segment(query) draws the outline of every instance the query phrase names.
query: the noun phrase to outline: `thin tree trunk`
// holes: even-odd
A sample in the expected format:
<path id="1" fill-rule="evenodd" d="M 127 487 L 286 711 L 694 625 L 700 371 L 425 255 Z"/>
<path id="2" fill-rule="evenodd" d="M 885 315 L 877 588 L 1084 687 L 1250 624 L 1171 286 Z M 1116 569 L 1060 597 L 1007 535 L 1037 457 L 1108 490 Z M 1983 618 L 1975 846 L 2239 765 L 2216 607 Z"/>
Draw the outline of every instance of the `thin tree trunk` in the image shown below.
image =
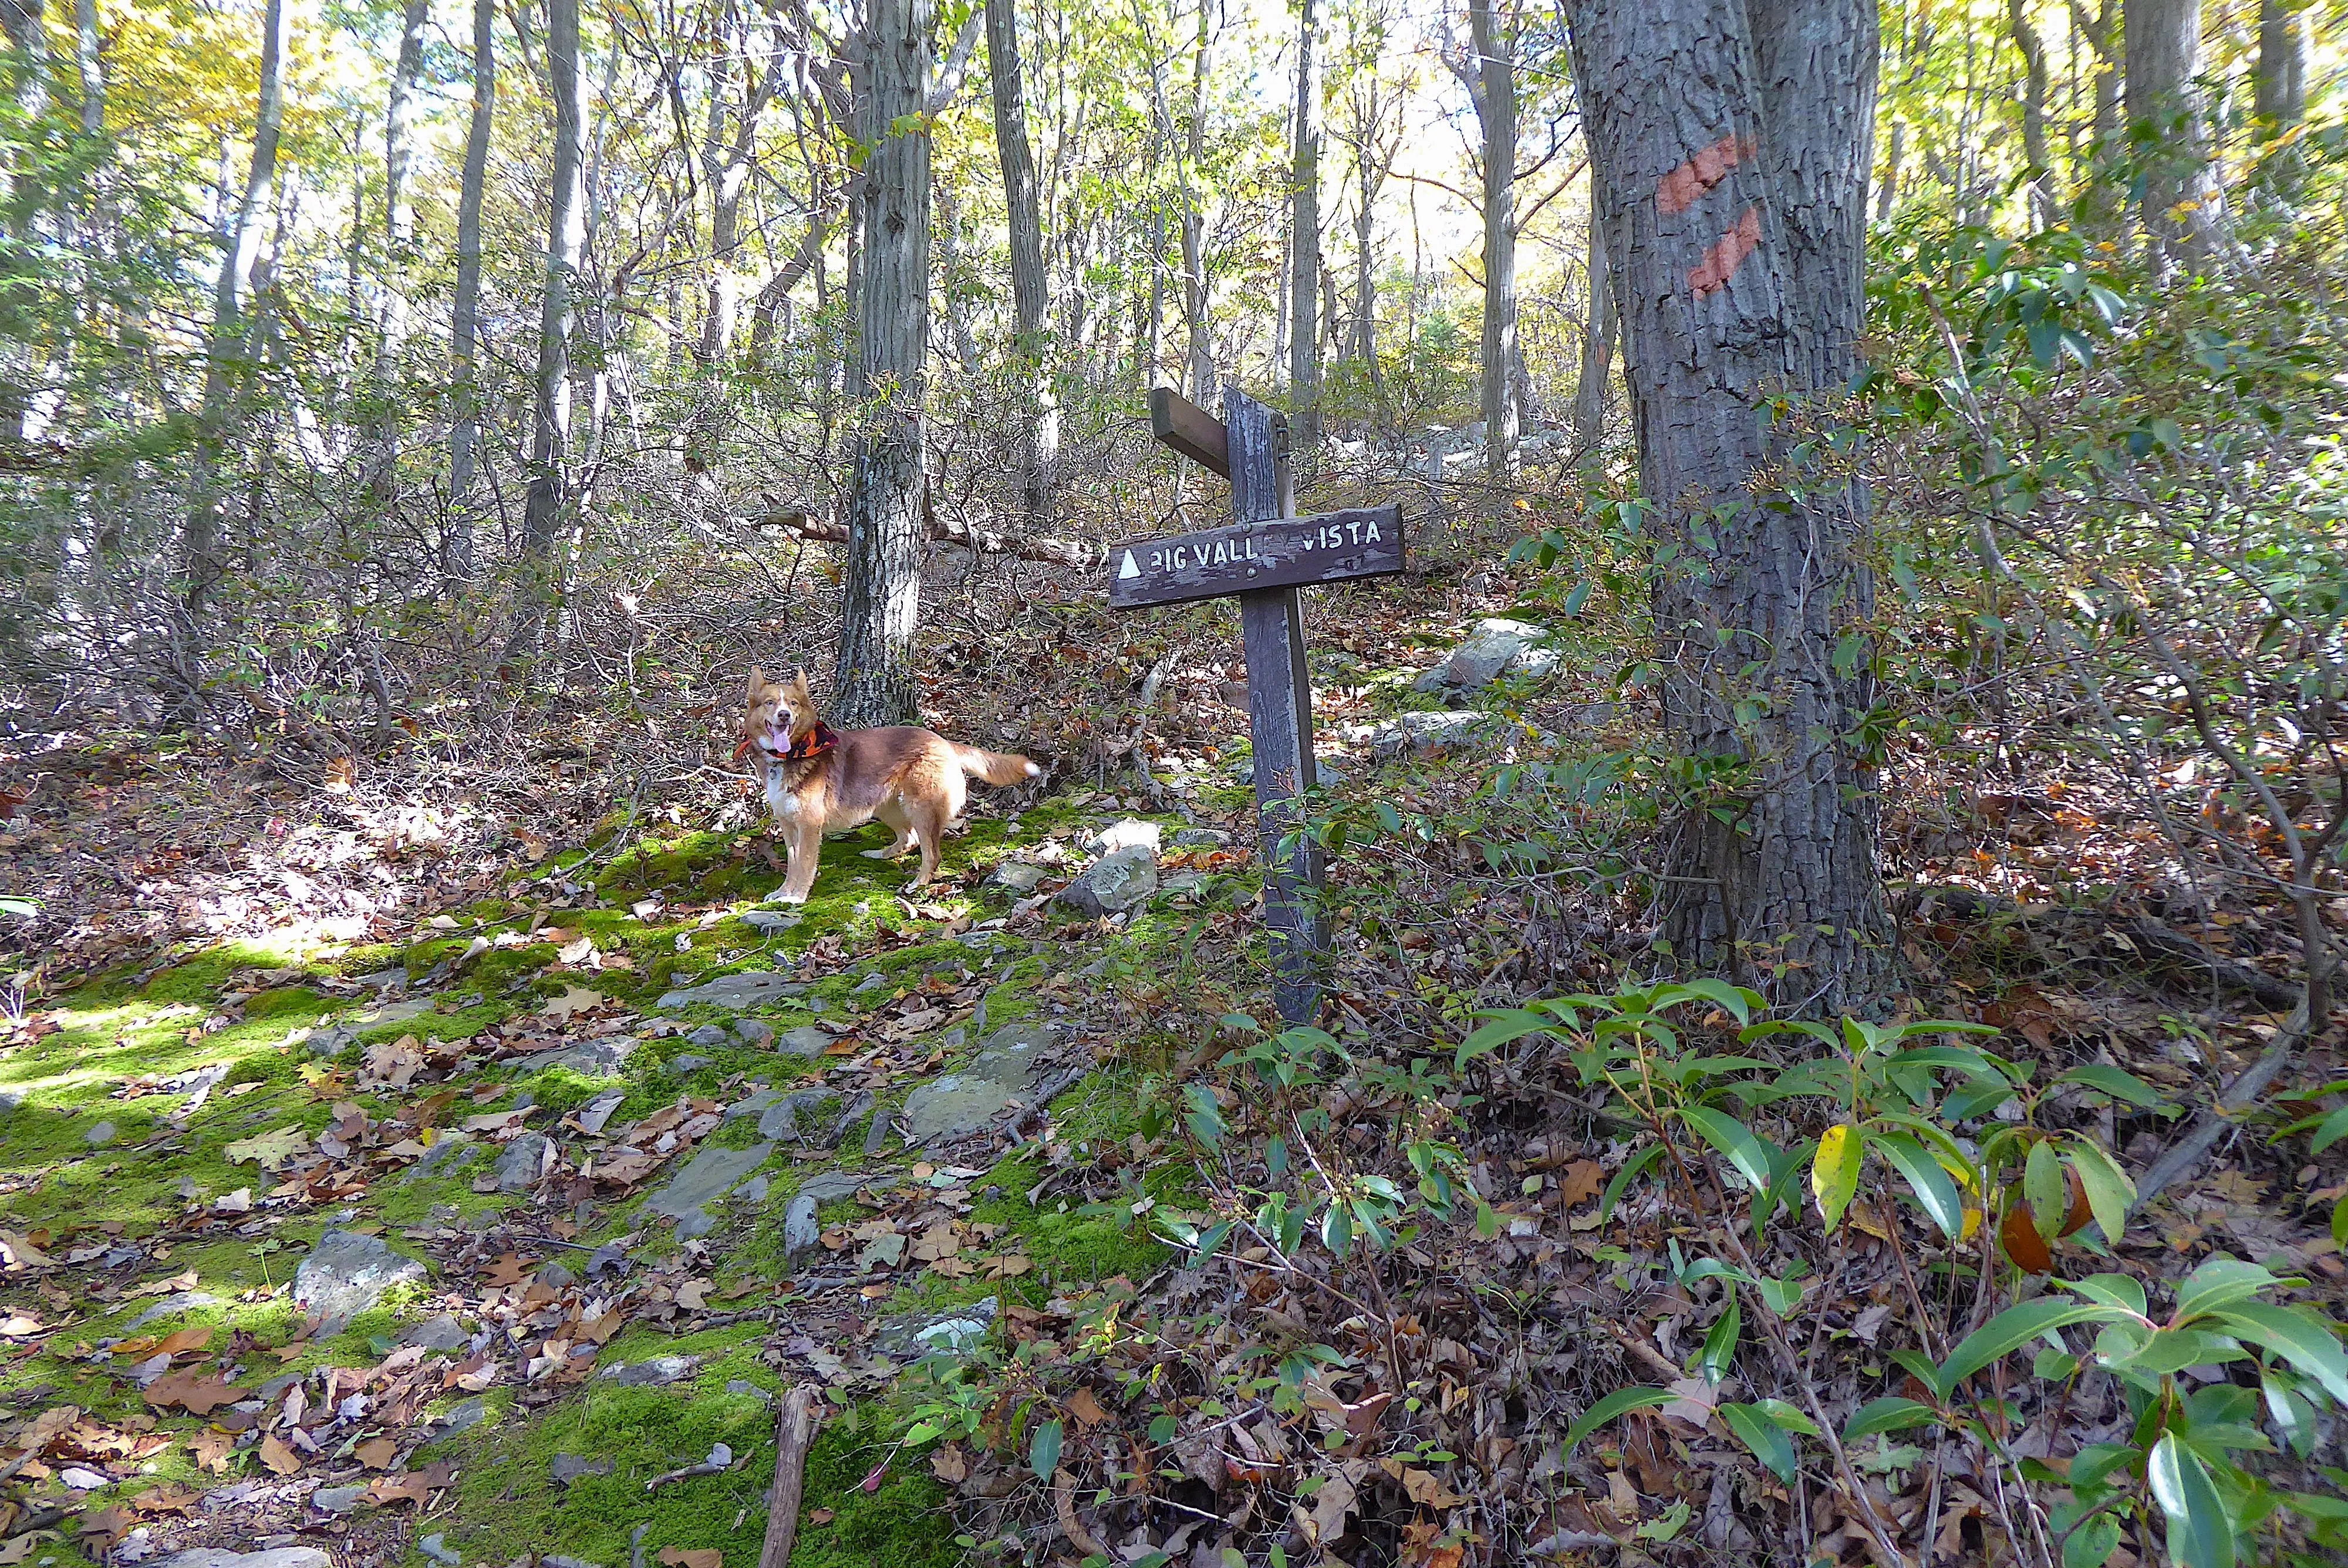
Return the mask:
<path id="1" fill-rule="evenodd" d="M 2201 207 L 2215 198 L 2199 99 L 2192 82 L 2200 60 L 2200 0 L 2125 0 L 2122 23 L 2126 113 L 2132 129 L 2149 135 L 2144 144 L 2140 222 L 2152 246 L 2156 273 L 2165 273 L 2201 253 L 2213 217 Z"/>
<path id="2" fill-rule="evenodd" d="M 869 0 L 865 59 L 870 100 L 864 121 L 876 132 L 861 188 L 863 267 L 859 311 L 861 379 L 870 405 L 859 435 L 849 508 L 838 677 L 831 708 L 846 725 L 865 726 L 908 722 L 915 716 L 914 643 L 919 626 L 925 499 L 923 404 L 929 310 L 931 169 L 929 136 L 917 123 L 928 97 L 932 0 Z"/>
<path id="3" fill-rule="evenodd" d="M 1582 341 L 1582 354 L 1574 406 L 1576 443 L 1583 453 L 1594 452 L 1603 442 L 1607 393 L 1617 328 L 1612 271 L 1604 246 L 1603 226 L 1594 194 L 1589 225 L 1587 263 L 1589 303 Z"/>
<path id="4" fill-rule="evenodd" d="M 1877 999 L 1892 967 L 1889 916 L 1874 856 L 1878 784 L 1862 733 L 1874 702 L 1864 630 L 1873 607 L 1862 551 L 1866 497 L 1853 487 L 1803 475 L 1798 494 L 1772 483 L 1793 442 L 1758 414 L 1779 393 L 1840 395 L 1856 363 L 1862 312 L 1861 244 L 1875 84 L 1877 19 L 1872 0 L 1591 0 L 1571 14 L 1572 42 L 1608 253 L 1622 259 L 1618 280 L 1643 481 L 1662 538 L 1679 548 L 1654 591 L 1666 727 L 1704 784 L 1679 806 L 1660 913 L 1670 953 L 1684 970 L 1725 970 L 1794 1011 L 1864 1010 Z"/>
<path id="5" fill-rule="evenodd" d="M 764 283 L 754 303 L 748 354 L 752 364 L 763 364 L 774 337 L 778 315 L 786 303 L 791 290 L 818 266 L 838 211 L 835 197 L 820 196 L 810 213 L 799 245 L 791 257 Z"/>
<path id="6" fill-rule="evenodd" d="M 1185 283 L 1185 310 L 1191 400 L 1204 406 L 1214 397 L 1216 381 L 1208 314 L 1209 292 L 1203 253 L 1203 210 L 1195 179 L 1203 157 L 1207 100 L 1206 87 L 1210 58 L 1210 0 L 1199 0 L 1190 115 L 1187 128 L 1181 182 L 1183 203 L 1181 245 Z"/>
<path id="7" fill-rule="evenodd" d="M 1904 120 L 1895 120 L 1891 127 L 1890 145 L 1886 156 L 1883 179 L 1877 190 L 1875 218 L 1878 222 L 1888 221 L 1895 209 L 1898 198 L 1908 126 Z"/>
<path id="8" fill-rule="evenodd" d="M 242 382 L 252 344 L 243 314 L 244 297 L 261 251 L 263 223 L 274 182 L 283 110 L 282 76 L 288 26 L 285 0 L 268 0 L 265 13 L 254 146 L 242 194 L 227 228 L 221 270 L 215 288 L 212 325 L 208 340 L 202 409 L 194 455 L 194 470 L 182 561 L 188 628 L 191 638 L 226 567 L 221 548 L 222 516 L 219 480 L 234 395 Z M 193 674 L 193 641 L 182 649 L 182 674 Z"/>
<path id="9" fill-rule="evenodd" d="M 1014 0 L 987 0 L 984 8 L 994 135 L 1005 193 L 1015 337 L 1012 363 L 1023 405 L 1018 443 L 1023 509 L 1033 528 L 1048 524 L 1053 505 L 1053 472 L 1058 458 L 1060 417 L 1047 361 L 1044 322 L 1048 292 L 1035 170 L 1028 129 Z"/>
<path id="10" fill-rule="evenodd" d="M 40 210 L 50 200 L 46 171 L 38 167 L 39 125 L 46 112 L 48 65 L 42 0 L 0 0 L 0 30 L 7 40 L 5 72 L 15 128 L 5 154 L 7 188 L 0 218 L 0 237 L 14 238 L 30 251 Z M 35 329 L 28 318 L 36 295 L 22 274 L 0 278 L 0 440 L 21 441 L 35 384 L 40 378 L 36 371 Z"/>
<path id="11" fill-rule="evenodd" d="M 1494 0 L 1468 0 L 1471 37 L 1478 57 L 1477 105 L 1483 132 L 1483 260 L 1485 290 L 1480 362 L 1481 411 L 1485 426 L 1488 474 L 1496 482 L 1505 482 L 1513 471 L 1519 410 L 1513 385 L 1518 321 L 1513 203 L 1518 108 L 1514 78 L 1513 40 L 1504 20 L 1495 15 Z"/>
<path id="12" fill-rule="evenodd" d="M 554 113 L 551 196 L 534 400 L 530 481 L 525 506 L 517 617 L 508 649 L 510 658 L 534 652 L 542 640 L 547 612 L 556 598 L 554 546 L 566 500 L 565 472 L 572 414 L 569 339 L 572 329 L 586 218 L 583 185 L 584 78 L 581 53 L 578 0 L 549 0 L 545 53 Z"/>
<path id="13" fill-rule="evenodd" d="M 2254 89 L 2254 112 L 2269 138 L 2286 132 L 2304 120 L 2306 109 L 2306 70 L 2311 40 L 2312 7 L 2288 0 L 2260 0 L 2259 13 L 2259 46 Z"/>
<path id="14" fill-rule="evenodd" d="M 102 39 L 98 22 L 95 0 L 75 0 L 76 56 L 80 92 L 79 118 L 82 134 L 94 138 L 103 129 L 106 97 L 106 89 L 102 58 Z"/>
<path id="15" fill-rule="evenodd" d="M 443 539 L 443 572 L 453 583 L 470 581 L 475 570 L 473 527 L 469 506 L 479 435 L 480 395 L 478 383 L 479 323 L 481 286 L 482 206 L 496 93 L 494 32 L 496 0 L 474 0 L 472 100 L 457 215 L 457 266 L 451 333 L 451 391 L 453 402 L 449 514 Z"/>
<path id="16" fill-rule="evenodd" d="M 1319 194 L 1323 120 L 1318 40 L 1319 0 L 1300 0 L 1296 88 L 1291 174 L 1291 229 L 1289 379 L 1292 413 L 1291 437 L 1292 462 L 1300 481 L 1309 481 L 1315 468 L 1321 436 L 1321 324 L 1319 313 L 1321 278 Z"/>
<path id="17" fill-rule="evenodd" d="M 2052 227 L 2055 220 L 2055 203 L 2045 121 L 2048 71 L 2044 42 L 2030 18 L 2027 0 L 2008 0 L 2009 29 L 2024 62 L 2025 76 L 2023 101 L 2023 132 L 2033 220 L 2041 229 Z"/>
<path id="18" fill-rule="evenodd" d="M 369 489 L 378 506 L 396 499 L 398 447 L 399 362 L 407 331 L 408 306 L 405 272 L 413 236 L 413 204 L 408 192 L 408 177 L 412 164 L 425 34 L 430 19 L 430 0 L 406 0 L 399 42 L 389 87 L 386 129 L 386 234 L 385 290 L 372 395 L 376 403 L 375 452 L 368 458 Z"/>

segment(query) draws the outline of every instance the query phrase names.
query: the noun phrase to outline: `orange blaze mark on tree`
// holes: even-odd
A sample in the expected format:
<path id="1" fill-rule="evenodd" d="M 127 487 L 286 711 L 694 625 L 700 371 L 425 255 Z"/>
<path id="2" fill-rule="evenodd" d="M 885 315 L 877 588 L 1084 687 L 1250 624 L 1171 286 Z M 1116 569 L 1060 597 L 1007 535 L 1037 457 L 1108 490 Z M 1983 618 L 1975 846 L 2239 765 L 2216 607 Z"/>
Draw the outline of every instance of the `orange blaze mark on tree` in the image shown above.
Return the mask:
<path id="1" fill-rule="evenodd" d="M 1724 235 L 1706 254 L 1702 263 L 1689 272 L 1688 282 L 1695 298 L 1699 300 L 1725 286 L 1743 261 L 1760 245 L 1761 231 L 1757 207 L 1747 207 L 1735 228 Z"/>
<path id="2" fill-rule="evenodd" d="M 1753 155 L 1756 147 L 1752 138 L 1738 138 L 1732 132 L 1665 175 L 1655 188 L 1658 210 L 1669 216 L 1684 210 L 1725 178 L 1739 161 Z"/>

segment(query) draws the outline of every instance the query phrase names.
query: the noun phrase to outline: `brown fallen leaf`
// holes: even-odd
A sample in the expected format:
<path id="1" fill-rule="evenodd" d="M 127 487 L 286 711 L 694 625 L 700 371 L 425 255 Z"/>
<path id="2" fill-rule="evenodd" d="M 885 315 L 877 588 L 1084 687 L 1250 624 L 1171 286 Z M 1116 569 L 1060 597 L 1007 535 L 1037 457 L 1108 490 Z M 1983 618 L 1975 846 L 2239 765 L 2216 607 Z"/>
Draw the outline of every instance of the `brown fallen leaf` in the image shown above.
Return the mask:
<path id="1" fill-rule="evenodd" d="M 664 1548 L 659 1554 L 658 1561 L 668 1568 L 723 1568 L 723 1553 L 717 1549 L 704 1549 L 689 1550 L 673 1546 Z"/>
<path id="2" fill-rule="evenodd" d="M 1606 1178 L 1603 1169 L 1596 1161 L 1583 1160 L 1568 1166 L 1560 1178 L 1560 1200 L 1565 1208 L 1572 1208 L 1601 1193 Z"/>
<path id="3" fill-rule="evenodd" d="M 302 1461 L 298 1454 L 273 1434 L 266 1434 L 259 1448 L 259 1456 L 264 1465 L 280 1476 L 291 1475 L 301 1468 Z"/>
<path id="4" fill-rule="evenodd" d="M 219 1376 L 191 1371 L 168 1373 L 149 1386 L 144 1396 L 148 1406 L 160 1409 L 175 1404 L 198 1416 L 206 1416 L 221 1406 L 232 1404 L 247 1397 L 249 1391 L 228 1385 Z"/>
<path id="5" fill-rule="evenodd" d="M 1066 1401 L 1068 1409 L 1086 1427 L 1097 1427 L 1107 1421 L 1110 1416 L 1089 1389 L 1080 1388 Z"/>
<path id="6" fill-rule="evenodd" d="M 500 1288 L 519 1284 L 528 1271 L 529 1266 L 514 1253 L 509 1251 L 479 1274 L 479 1277 L 487 1286 Z"/>
<path id="7" fill-rule="evenodd" d="M 353 1450 L 355 1457 L 369 1469 L 387 1470 L 397 1456 L 397 1444 L 389 1437 L 379 1437 L 357 1445 Z"/>
<path id="8" fill-rule="evenodd" d="M 118 1503 L 98 1512 L 84 1512 L 77 1526 L 79 1535 L 87 1539 L 95 1536 L 103 1538 L 108 1550 L 137 1526 L 137 1515 Z"/>
<path id="9" fill-rule="evenodd" d="M 214 1330 L 209 1326 L 181 1329 L 164 1337 L 156 1345 L 156 1351 L 174 1357 L 203 1350 L 211 1342 Z"/>
<path id="10" fill-rule="evenodd" d="M 941 1448 L 931 1455 L 931 1464 L 933 1473 L 938 1480 L 948 1484 L 959 1484 L 969 1474 L 967 1459 L 959 1443 Z"/>
<path id="11" fill-rule="evenodd" d="M 191 1438 L 195 1461 L 200 1468 L 216 1473 L 226 1473 L 233 1446 L 233 1438 L 226 1432 L 207 1429 L 197 1432 Z"/>
<path id="12" fill-rule="evenodd" d="M 808 1517 L 810 1523 L 819 1526 L 829 1524 L 836 1516 L 833 1510 L 824 1507 L 810 1511 Z"/>

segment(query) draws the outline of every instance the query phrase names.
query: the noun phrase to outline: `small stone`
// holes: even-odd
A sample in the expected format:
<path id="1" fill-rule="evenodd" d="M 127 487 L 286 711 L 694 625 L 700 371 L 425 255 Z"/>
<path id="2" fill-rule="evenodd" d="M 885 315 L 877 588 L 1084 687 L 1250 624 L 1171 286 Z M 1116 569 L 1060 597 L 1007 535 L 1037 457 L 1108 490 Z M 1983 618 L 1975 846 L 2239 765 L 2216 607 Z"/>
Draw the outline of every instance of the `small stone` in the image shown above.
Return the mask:
<path id="1" fill-rule="evenodd" d="M 745 1203 L 758 1203 L 765 1199 L 771 1186 L 770 1178 L 763 1173 L 754 1176 L 748 1181 L 741 1184 L 731 1195 L 737 1201 Z"/>
<path id="2" fill-rule="evenodd" d="M 558 1486 L 567 1487 L 581 1477 L 609 1475 L 613 1470 L 613 1461 L 608 1459 L 591 1460 L 559 1452 L 550 1460 L 549 1471 L 551 1480 Z"/>
<path id="3" fill-rule="evenodd" d="M 726 1107 L 723 1112 L 724 1119 L 730 1121 L 750 1116 L 761 1116 L 771 1108 L 788 1098 L 784 1091 L 772 1088 L 760 1088 L 743 1099 Z"/>
<path id="4" fill-rule="evenodd" d="M 488 1419 L 489 1413 L 486 1401 L 479 1396 L 462 1400 L 431 1420 L 427 1425 L 427 1442 L 437 1442 L 469 1430 Z"/>
<path id="5" fill-rule="evenodd" d="M 437 1132 L 431 1144 L 401 1178 L 404 1184 L 410 1184 L 434 1176 L 447 1167 L 453 1170 L 468 1163 L 478 1151 L 469 1135 L 459 1130 L 443 1130 Z"/>
<path id="6" fill-rule="evenodd" d="M 1050 874 L 1047 867 L 1025 861 L 1005 859 L 997 865 L 987 879 L 988 885 L 999 886 L 1019 896 L 1030 894 Z"/>
<path id="7" fill-rule="evenodd" d="M 1185 827 L 1175 831 L 1171 843 L 1178 847 L 1226 847 L 1231 841 L 1231 835 L 1225 830 L 1197 827 Z"/>
<path id="8" fill-rule="evenodd" d="M 115 1123 L 109 1120 L 100 1122 L 86 1130 L 84 1136 L 86 1143 L 92 1148 L 103 1147 L 114 1141 L 118 1131 Z"/>
<path id="9" fill-rule="evenodd" d="M 667 991 L 657 999 L 656 1007 L 664 1010 L 701 1003 L 737 1012 L 804 993 L 807 985 L 792 981 L 776 970 L 754 970 L 726 976 L 687 988 Z"/>
<path id="10" fill-rule="evenodd" d="M 1056 896 L 1058 902 L 1095 917 L 1127 911 L 1144 901 L 1158 890 L 1157 851 L 1146 845 L 1136 845 L 1114 850 L 1097 860 Z"/>
<path id="11" fill-rule="evenodd" d="M 328 1229 L 296 1269 L 292 1294 L 295 1306 L 306 1313 L 337 1324 L 370 1307 L 393 1286 L 423 1280 L 427 1273 L 424 1264 L 396 1253 L 379 1237 L 337 1229 Z"/>
<path id="12" fill-rule="evenodd" d="M 920 1314 L 884 1321 L 876 1331 L 873 1347 L 881 1353 L 899 1358 L 915 1357 L 934 1351 L 967 1349 L 983 1338 L 1000 1309 L 998 1297 L 989 1296 L 941 1313 Z"/>
<path id="13" fill-rule="evenodd" d="M 134 1333 L 154 1321 L 200 1308 L 220 1305 L 221 1298 L 210 1293 L 200 1291 L 178 1291 L 164 1297 L 139 1314 L 128 1327 L 128 1332 Z"/>
<path id="14" fill-rule="evenodd" d="M 1161 845 L 1161 828 L 1159 823 L 1137 818 L 1125 818 L 1115 823 L 1094 836 L 1086 846 L 1092 854 L 1106 855 L 1134 846 L 1147 847 L 1155 856 Z"/>
<path id="15" fill-rule="evenodd" d="M 401 1337 L 401 1345 L 421 1348 L 428 1352 L 453 1352 L 469 1346 L 470 1337 L 453 1316 L 445 1313 L 411 1327 Z"/>
<path id="16" fill-rule="evenodd" d="M 701 1359 L 698 1356 L 667 1355 L 644 1361 L 604 1368 L 596 1376 L 622 1387 L 660 1387 L 673 1384 L 693 1375 L 697 1369 Z"/>
<path id="17" fill-rule="evenodd" d="M 314 1507 L 326 1513 L 342 1514 L 355 1512 L 367 1489 L 362 1484 L 331 1488 L 321 1488 L 311 1494 L 310 1500 Z"/>
<path id="18" fill-rule="evenodd" d="M 324 1551 L 314 1547 L 282 1547 L 246 1553 L 222 1548 L 198 1548 L 181 1552 L 157 1563 L 156 1568 L 334 1568 L 333 1559 Z"/>
<path id="19" fill-rule="evenodd" d="M 551 1261 L 541 1266 L 536 1272 L 537 1280 L 552 1289 L 560 1290 L 577 1282 L 577 1276 L 569 1268 L 559 1262 Z"/>
<path id="20" fill-rule="evenodd" d="M 1536 676 L 1548 673 L 1559 661 L 1555 651 L 1537 646 L 1549 641 L 1549 630 L 1532 623 L 1491 617 L 1478 622 L 1470 636 L 1440 664 L 1420 675 L 1413 688 L 1423 692 L 1477 689 L 1488 685 L 1503 672 Z"/>
<path id="21" fill-rule="evenodd" d="M 752 928 L 769 935 L 777 935 L 788 930 L 799 924 L 804 917 L 795 913 L 758 909 L 746 912 L 741 918 Z"/>
<path id="22" fill-rule="evenodd" d="M 736 1021 L 732 1027 L 734 1035 L 744 1044 L 754 1049 L 763 1049 L 774 1040 L 776 1032 L 772 1025 L 761 1020 L 743 1019 Z"/>
<path id="23" fill-rule="evenodd" d="M 56 1472 L 57 1480 L 69 1489 L 79 1491 L 88 1491 L 113 1484 L 111 1478 L 102 1473 L 79 1466 L 68 1466 Z"/>
<path id="24" fill-rule="evenodd" d="M 688 1075 L 712 1065 L 712 1059 L 695 1053 L 682 1053 L 671 1059 L 666 1065 L 669 1071 L 679 1076 Z"/>
<path id="25" fill-rule="evenodd" d="M 536 1185 L 545 1171 L 551 1146 L 548 1139 L 541 1133 L 526 1130 L 508 1143 L 499 1154 L 495 1169 L 498 1191 L 508 1194 L 525 1192 Z"/>
<path id="26" fill-rule="evenodd" d="M 1031 1023 L 1012 1023 L 996 1031 L 960 1070 L 913 1090 L 904 1105 L 909 1143 L 921 1144 L 968 1135 L 990 1124 L 995 1116 L 1022 1100 L 1026 1079 L 1040 1053 L 1052 1044 L 1050 1030 Z"/>
<path id="27" fill-rule="evenodd" d="M 862 995 L 886 988 L 891 983 L 890 978 L 885 972 L 873 971 L 851 989 L 850 995 Z"/>
<path id="28" fill-rule="evenodd" d="M 800 1184 L 798 1194 L 819 1204 L 854 1195 L 865 1184 L 867 1178 L 852 1172 L 825 1171 L 811 1176 Z"/>
<path id="29" fill-rule="evenodd" d="M 834 1036 L 819 1026 L 808 1024 L 795 1027 L 780 1034 L 774 1042 L 777 1053 L 802 1057 L 821 1056 L 828 1051 Z"/>
<path id="30" fill-rule="evenodd" d="M 721 1047 L 732 1043 L 733 1037 L 727 1030 L 714 1023 L 701 1025 L 689 1032 L 685 1038 L 690 1044 L 705 1047 Z"/>
<path id="31" fill-rule="evenodd" d="M 787 1256 L 794 1258 L 817 1244 L 821 1232 L 817 1216 L 818 1205 L 816 1199 L 804 1190 L 794 1195 L 786 1212 L 783 1238 Z"/>
<path id="32" fill-rule="evenodd" d="M 600 1095 L 584 1107 L 573 1113 L 573 1119 L 582 1130 L 590 1135 L 600 1134 L 611 1118 L 624 1102 L 624 1092 L 613 1091 Z"/>
<path id="33" fill-rule="evenodd" d="M 772 1403 L 773 1394 L 747 1379 L 736 1378 L 727 1380 L 725 1391 L 731 1396 L 754 1398 L 761 1403 Z"/>
<path id="34" fill-rule="evenodd" d="M 614 1035 L 582 1041 L 559 1051 L 528 1059 L 532 1071 L 563 1069 L 585 1077 L 608 1078 L 617 1076 L 640 1042 L 633 1035 Z"/>
<path id="35" fill-rule="evenodd" d="M 462 1556 L 445 1545 L 444 1532 L 435 1532 L 418 1539 L 416 1544 L 418 1551 L 433 1562 L 446 1568 L 461 1568 L 463 1561 Z"/>

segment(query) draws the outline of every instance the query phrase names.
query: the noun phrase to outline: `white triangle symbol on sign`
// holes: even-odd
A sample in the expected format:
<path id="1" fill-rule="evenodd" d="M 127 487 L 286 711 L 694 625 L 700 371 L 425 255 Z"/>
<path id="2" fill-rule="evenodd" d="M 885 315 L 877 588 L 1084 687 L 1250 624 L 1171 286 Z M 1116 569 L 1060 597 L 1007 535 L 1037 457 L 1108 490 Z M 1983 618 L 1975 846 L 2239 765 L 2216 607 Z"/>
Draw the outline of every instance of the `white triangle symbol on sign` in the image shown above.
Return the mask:
<path id="1" fill-rule="evenodd" d="M 1117 573 L 1118 580 L 1124 580 L 1132 579 L 1141 575 L 1132 553 L 1129 549 L 1125 555 L 1123 562 Z"/>

